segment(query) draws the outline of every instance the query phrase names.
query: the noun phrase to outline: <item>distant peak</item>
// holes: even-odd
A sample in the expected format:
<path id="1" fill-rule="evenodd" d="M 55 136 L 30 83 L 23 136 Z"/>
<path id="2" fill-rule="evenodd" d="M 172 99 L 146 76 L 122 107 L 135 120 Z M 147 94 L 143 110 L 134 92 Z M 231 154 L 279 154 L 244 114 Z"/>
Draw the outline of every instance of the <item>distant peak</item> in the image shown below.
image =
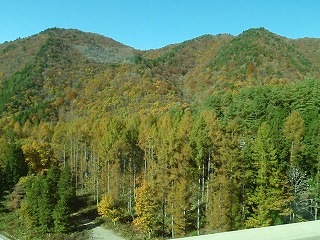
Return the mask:
<path id="1" fill-rule="evenodd" d="M 261 28 L 252 28 L 244 31 L 238 36 L 243 35 L 247 35 L 247 34 L 251 35 L 260 34 L 258 35 L 263 34 L 270 34 L 274 35 L 274 33 L 270 32 L 270 31 L 263 27 L 259 27 Z"/>

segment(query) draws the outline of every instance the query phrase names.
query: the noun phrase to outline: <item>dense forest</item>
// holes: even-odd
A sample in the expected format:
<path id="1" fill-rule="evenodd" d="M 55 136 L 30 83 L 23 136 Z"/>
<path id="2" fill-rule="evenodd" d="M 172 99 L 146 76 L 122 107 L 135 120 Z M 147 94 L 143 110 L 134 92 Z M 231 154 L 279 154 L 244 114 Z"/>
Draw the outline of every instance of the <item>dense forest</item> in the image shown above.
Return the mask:
<path id="1" fill-rule="evenodd" d="M 291 40 L 262 29 L 249 29 L 236 37 L 226 34 L 214 36 L 208 35 L 157 50 L 139 51 L 96 34 L 84 33 L 76 30 L 50 29 L 33 36 L 0 45 L 0 197 L 3 201 L 0 211 L 3 216 L 10 213 L 20 218 L 26 228 L 35 226 L 40 233 L 67 233 L 75 230 L 77 224 L 72 217 L 78 211 L 81 196 L 89 196 L 96 204 L 98 214 L 118 224 L 126 223 L 147 237 L 161 237 L 170 238 L 319 219 L 320 195 L 320 93 L 319 51 L 320 39 Z"/>

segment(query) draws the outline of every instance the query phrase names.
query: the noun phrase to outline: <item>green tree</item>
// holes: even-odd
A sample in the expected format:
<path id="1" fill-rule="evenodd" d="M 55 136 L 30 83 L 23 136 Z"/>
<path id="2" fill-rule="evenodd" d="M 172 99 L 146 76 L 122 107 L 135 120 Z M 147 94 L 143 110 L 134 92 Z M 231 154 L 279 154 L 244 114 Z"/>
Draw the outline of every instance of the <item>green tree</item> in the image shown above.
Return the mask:
<path id="1" fill-rule="evenodd" d="M 41 182 L 41 194 L 39 197 L 39 223 L 43 232 L 47 232 L 53 228 L 53 211 L 57 203 L 57 186 L 59 179 L 60 174 L 60 170 L 55 166 L 54 165 L 50 167 L 50 168 L 47 175 Z"/>
<path id="2" fill-rule="evenodd" d="M 75 198 L 75 190 L 73 186 L 72 180 L 71 173 L 70 169 L 67 167 L 63 169 L 63 170 L 57 186 L 57 194 L 58 200 L 53 212 L 54 225 L 54 229 L 55 231 L 60 233 L 67 232 L 71 229 L 72 224 L 71 220 L 71 216 L 73 204 L 73 202 Z"/>
<path id="3" fill-rule="evenodd" d="M 2 167 L 0 167 L 0 198 L 1 200 L 4 194 L 6 184 L 5 183 L 5 175 Z"/>
<path id="4" fill-rule="evenodd" d="M 318 220 L 319 218 L 320 200 L 320 160 L 317 165 L 317 173 L 310 179 L 309 186 L 309 199 L 310 203 L 308 205 L 309 208 L 314 220 Z"/>
<path id="5" fill-rule="evenodd" d="M 272 139 L 270 135 L 270 129 L 267 123 L 265 121 L 260 127 L 252 146 L 252 157 L 254 164 L 256 174 L 252 180 L 255 184 L 255 186 L 249 197 L 249 201 L 252 211 L 251 215 L 246 222 L 247 227 L 251 227 L 268 226 L 274 224 L 281 223 L 281 215 L 289 215 L 289 210 L 286 206 L 290 199 L 288 196 L 287 182 L 278 161 Z"/>
<path id="6" fill-rule="evenodd" d="M 15 184 L 19 181 L 20 177 L 25 176 L 27 175 L 28 171 L 28 167 L 25 161 L 24 155 L 20 147 L 13 143 L 10 143 L 8 147 L 5 164 L 4 169 L 5 186 L 6 190 L 10 190 L 11 191 Z"/>
<path id="7" fill-rule="evenodd" d="M 26 225 L 30 227 L 33 226 L 39 226 L 39 205 L 40 201 L 39 201 L 42 194 L 42 186 L 43 176 L 30 176 L 26 178 L 25 193 L 26 191 L 25 197 L 21 204 L 21 206 L 18 213 L 19 213 L 20 217 L 25 221 Z"/>

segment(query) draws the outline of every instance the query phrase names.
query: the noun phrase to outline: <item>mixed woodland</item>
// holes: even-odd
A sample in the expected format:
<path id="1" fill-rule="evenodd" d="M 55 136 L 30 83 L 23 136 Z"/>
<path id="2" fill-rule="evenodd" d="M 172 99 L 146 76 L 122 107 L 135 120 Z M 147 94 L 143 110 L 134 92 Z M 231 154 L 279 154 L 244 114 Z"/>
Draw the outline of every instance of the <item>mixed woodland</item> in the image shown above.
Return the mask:
<path id="1" fill-rule="evenodd" d="M 137 50 L 100 35 L 54 28 L 29 37 L 0 45 L 0 195 L 0 213 L 2 217 L 12 213 L 24 229 L 34 228 L 42 234 L 67 233 L 77 230 L 76 216 L 85 195 L 93 202 L 99 215 L 117 224 L 127 224 L 147 238 L 170 238 L 306 221 L 319 219 L 320 191 L 320 39 L 307 39 L 294 40 L 276 35 L 263 28 L 248 30 L 237 36 L 226 34 L 213 36 L 207 35 L 159 49 L 145 51 Z"/>

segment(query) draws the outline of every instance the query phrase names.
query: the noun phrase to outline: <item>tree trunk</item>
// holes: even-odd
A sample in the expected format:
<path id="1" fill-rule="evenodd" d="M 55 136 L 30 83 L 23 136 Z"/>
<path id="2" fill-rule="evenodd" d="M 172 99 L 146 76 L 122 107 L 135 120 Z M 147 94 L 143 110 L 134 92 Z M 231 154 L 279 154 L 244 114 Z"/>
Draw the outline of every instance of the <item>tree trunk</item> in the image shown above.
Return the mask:
<path id="1" fill-rule="evenodd" d="M 174 204 L 172 200 L 171 207 L 172 214 L 171 217 L 171 227 L 172 231 L 171 229 L 172 233 L 172 238 L 173 240 L 175 235 L 174 232 Z"/>
<path id="2" fill-rule="evenodd" d="M 108 159 L 107 161 L 107 192 L 109 195 L 110 191 L 110 163 Z"/>
<path id="3" fill-rule="evenodd" d="M 198 192 L 197 207 L 197 235 L 200 235 L 200 206 L 201 190 L 201 178 L 200 174 L 201 170 L 201 166 L 199 164 L 199 172 L 198 187 Z"/>
<path id="4" fill-rule="evenodd" d="M 206 192 L 206 203 L 205 208 L 207 212 L 208 207 L 209 197 L 209 190 L 210 174 L 210 170 L 211 158 L 211 154 L 209 154 L 207 170 L 207 180 L 206 189 L 207 187 Z"/>

